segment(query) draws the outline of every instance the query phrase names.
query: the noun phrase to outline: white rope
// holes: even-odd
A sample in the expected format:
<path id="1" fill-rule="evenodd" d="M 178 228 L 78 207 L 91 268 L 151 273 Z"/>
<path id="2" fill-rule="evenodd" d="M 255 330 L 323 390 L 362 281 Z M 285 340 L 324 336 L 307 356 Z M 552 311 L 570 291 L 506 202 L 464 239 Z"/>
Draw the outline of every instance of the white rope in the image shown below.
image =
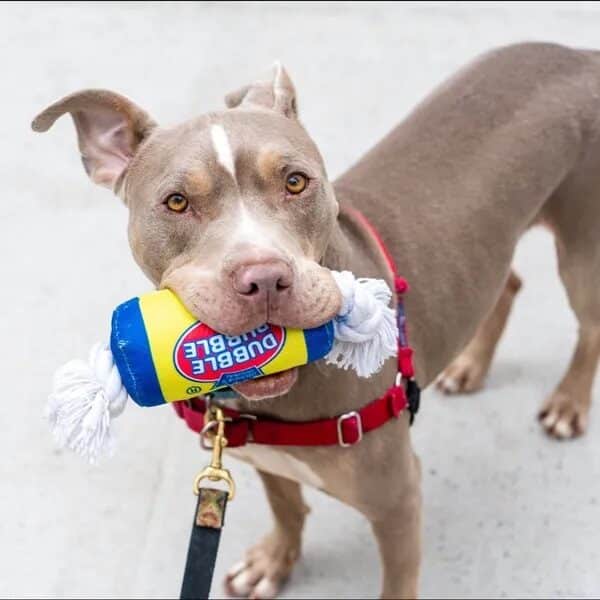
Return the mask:
<path id="1" fill-rule="evenodd" d="M 342 308 L 334 321 L 334 346 L 326 358 L 327 362 L 343 369 L 353 368 L 360 377 L 369 377 L 381 368 L 386 359 L 397 354 L 397 333 L 394 310 L 388 306 L 391 298 L 391 290 L 382 279 L 357 278 L 349 271 L 331 271 L 341 292 L 343 300 Z"/>
<path id="2" fill-rule="evenodd" d="M 46 412 L 55 438 L 62 447 L 66 447 L 87 458 L 93 464 L 102 456 L 113 454 L 114 440 L 111 430 L 111 423 L 124 409 L 129 397 L 122 381 L 110 350 L 107 345 L 97 344 L 92 349 L 87 361 L 75 360 L 69 362 L 55 372 L 52 392 L 49 398 Z M 342 309 L 334 321 L 334 346 L 326 357 L 327 362 L 344 369 L 353 368 L 360 377 L 368 377 L 380 369 L 385 360 L 396 353 L 396 336 L 395 311 L 388 306 L 392 293 L 385 282 L 379 279 L 356 278 L 348 271 L 341 272 L 331 271 L 342 295 Z"/>
<path id="3" fill-rule="evenodd" d="M 114 449 L 114 440 L 110 429 L 111 420 L 123 412 L 129 395 L 123 385 L 109 348 L 102 344 L 95 344 L 90 352 L 88 361 L 78 360 L 69 361 L 55 373 L 52 392 L 49 397 L 46 412 L 54 436 L 61 447 L 66 447 L 85 457 L 89 462 L 94 463 L 103 455 L 111 455 Z"/>

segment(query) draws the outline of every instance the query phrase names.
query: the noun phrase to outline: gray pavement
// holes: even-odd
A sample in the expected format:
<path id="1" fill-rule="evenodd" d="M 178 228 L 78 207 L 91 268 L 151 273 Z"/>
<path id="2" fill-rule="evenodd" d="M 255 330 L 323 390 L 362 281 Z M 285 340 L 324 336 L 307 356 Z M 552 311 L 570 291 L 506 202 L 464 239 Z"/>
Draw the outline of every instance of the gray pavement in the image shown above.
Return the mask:
<path id="1" fill-rule="evenodd" d="M 547 40 L 600 48 L 600 2 L 460 3 L 426 2 L 397 4 L 112 4 L 3 4 L 0 8 L 0 107 L 0 178 L 4 192 L 0 208 L 0 261 L 3 283 L 0 298 L 0 362 L 4 391 L 0 409 L 0 597 L 174 597 L 178 592 L 192 510 L 191 481 L 206 459 L 169 408 L 129 409 L 119 424 L 120 449 L 115 458 L 94 469 L 55 448 L 41 415 L 52 372 L 63 361 L 86 353 L 91 343 L 106 336 L 113 306 L 150 288 L 130 257 L 126 240 L 126 211 L 109 193 L 90 184 L 81 170 L 71 123 L 66 118 L 44 137 L 29 132 L 29 122 L 37 110 L 66 93 L 85 87 L 107 87 L 129 95 L 165 124 L 221 106 L 223 94 L 249 81 L 277 58 L 287 66 L 299 89 L 301 117 L 323 151 L 331 175 L 339 174 L 404 115 L 433 86 L 474 55 L 494 45 L 527 39 Z M 424 467 L 424 555 L 421 593 L 426 597 L 597 597 L 600 593 L 600 419 L 596 411 L 587 437 L 567 444 L 546 440 L 534 422 L 535 409 L 561 376 L 574 341 L 575 322 L 558 281 L 552 241 L 546 233 L 534 230 L 520 243 L 515 264 L 526 281 L 484 393 L 450 400 L 428 391 L 413 436 Z M 285 592 L 286 597 L 377 597 L 380 577 L 376 548 L 367 524 L 354 512 L 319 493 L 307 491 L 313 510 L 307 526 L 304 554 Z M 230 509 L 217 567 L 214 595 L 219 596 L 221 575 L 269 526 L 270 518 L 259 482 L 249 468 L 231 460 L 240 493 Z"/>

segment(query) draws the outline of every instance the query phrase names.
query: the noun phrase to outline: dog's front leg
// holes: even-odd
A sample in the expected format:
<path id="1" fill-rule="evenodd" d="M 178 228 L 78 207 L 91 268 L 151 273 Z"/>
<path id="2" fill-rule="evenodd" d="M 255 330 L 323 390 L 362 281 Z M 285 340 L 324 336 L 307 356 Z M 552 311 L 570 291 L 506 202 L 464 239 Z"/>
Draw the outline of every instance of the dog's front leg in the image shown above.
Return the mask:
<path id="1" fill-rule="evenodd" d="M 414 456 L 415 465 L 414 472 L 393 505 L 380 513 L 368 515 L 377 540 L 382 560 L 383 578 L 383 587 L 381 597 L 385 599 L 415 599 L 418 595 L 419 572 L 421 556 L 421 509 L 420 468 L 418 458 Z M 383 493 L 396 493 L 393 489 L 383 490 Z"/>
<path id="2" fill-rule="evenodd" d="M 302 532 L 306 515 L 310 511 L 302 497 L 300 485 L 294 481 L 267 473 L 258 471 L 264 485 L 274 518 L 274 529 L 256 545 L 247 551 L 245 559 L 236 565 L 228 572 L 225 583 L 226 591 L 233 596 L 266 599 L 275 597 L 290 574 L 300 554 Z"/>

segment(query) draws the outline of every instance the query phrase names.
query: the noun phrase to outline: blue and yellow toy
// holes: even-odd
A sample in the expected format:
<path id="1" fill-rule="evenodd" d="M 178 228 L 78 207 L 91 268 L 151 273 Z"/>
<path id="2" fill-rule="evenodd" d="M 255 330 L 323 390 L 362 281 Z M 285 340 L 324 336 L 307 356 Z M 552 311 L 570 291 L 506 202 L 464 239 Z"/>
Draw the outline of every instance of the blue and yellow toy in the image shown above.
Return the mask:
<path id="1" fill-rule="evenodd" d="M 110 348 L 123 383 L 130 397 L 140 406 L 151 406 L 207 394 L 240 382 L 275 373 L 321 359 L 331 351 L 334 343 L 334 329 L 332 321 L 318 328 L 304 330 L 292 329 L 266 324 L 242 335 L 230 337 L 215 331 L 189 313 L 178 298 L 168 290 L 161 290 L 131 300 L 119 306 L 113 313 Z"/>
<path id="2" fill-rule="evenodd" d="M 47 412 L 53 432 L 59 443 L 85 456 L 92 462 L 112 448 L 111 421 L 122 412 L 129 397 L 142 406 L 153 406 L 211 393 L 244 381 L 283 371 L 321 359 L 344 369 L 352 368 L 360 377 L 367 377 L 379 370 L 385 360 L 396 353 L 396 328 L 394 311 L 388 306 L 392 293 L 384 280 L 356 278 L 349 272 L 331 271 L 342 297 L 342 308 L 334 320 L 314 329 L 300 330 L 265 324 L 240 336 L 227 336 L 215 331 L 189 313 L 176 295 L 168 290 L 155 291 L 123 303 L 113 313 L 110 345 L 94 345 L 87 361 L 74 360 L 61 367 L 55 374 L 53 391 L 49 398 Z"/>

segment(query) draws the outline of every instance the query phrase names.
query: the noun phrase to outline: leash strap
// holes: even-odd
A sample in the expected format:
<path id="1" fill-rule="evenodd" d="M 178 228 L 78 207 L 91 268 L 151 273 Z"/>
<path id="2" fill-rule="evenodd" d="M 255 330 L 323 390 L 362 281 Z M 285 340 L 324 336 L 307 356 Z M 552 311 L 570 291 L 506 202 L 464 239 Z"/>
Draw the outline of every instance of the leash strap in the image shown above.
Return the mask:
<path id="1" fill-rule="evenodd" d="M 228 495 L 226 491 L 210 488 L 200 488 L 190 539 L 180 598 L 182 600 L 200 600 L 207 599 L 209 595 L 225 514 Z"/>

